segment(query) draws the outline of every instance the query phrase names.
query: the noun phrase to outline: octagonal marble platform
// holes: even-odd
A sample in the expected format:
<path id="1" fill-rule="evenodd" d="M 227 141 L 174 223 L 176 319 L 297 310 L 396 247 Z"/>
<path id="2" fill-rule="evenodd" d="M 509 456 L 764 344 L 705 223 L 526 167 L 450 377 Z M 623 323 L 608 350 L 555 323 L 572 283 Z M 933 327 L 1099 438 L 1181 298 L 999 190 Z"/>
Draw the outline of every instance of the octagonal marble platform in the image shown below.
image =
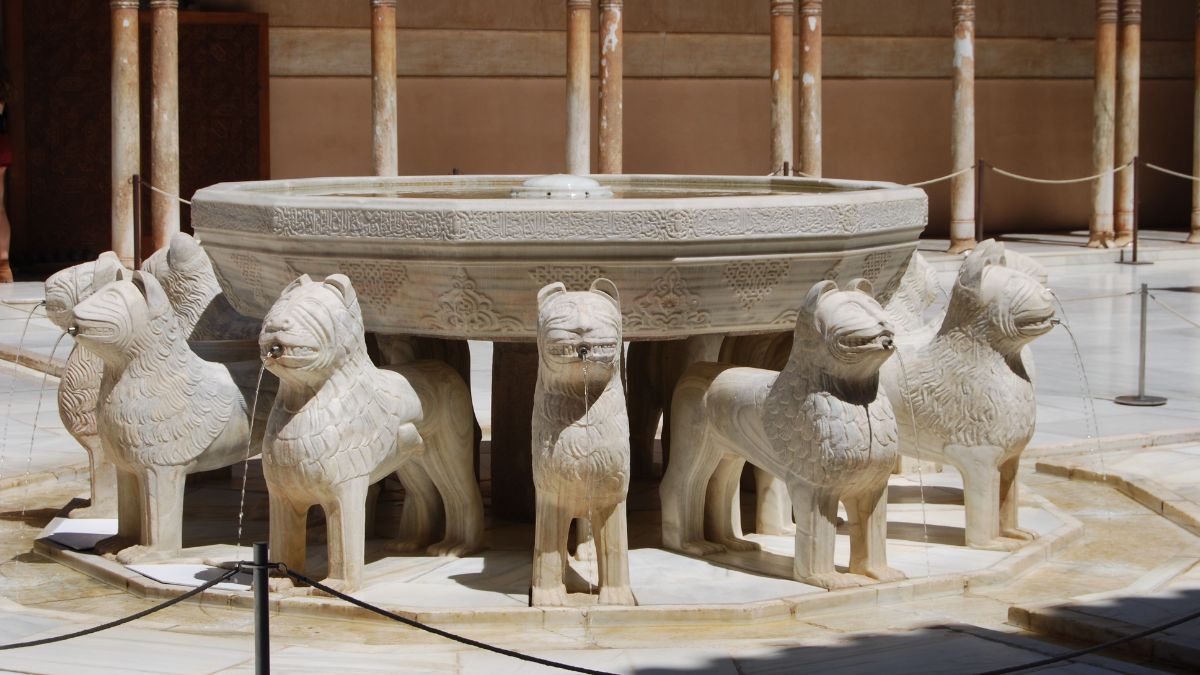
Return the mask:
<path id="1" fill-rule="evenodd" d="M 462 559 L 384 553 L 383 539 L 369 539 L 363 587 L 353 595 L 367 602 L 442 627 L 507 623 L 546 626 L 617 622 L 661 625 L 674 623 L 779 621 L 836 607 L 866 606 L 930 596 L 962 594 L 968 588 L 1007 580 L 1050 556 L 1082 532 L 1079 522 L 1028 491 L 1022 497 L 1021 524 L 1039 537 L 1014 552 L 973 550 L 964 546 L 961 478 L 949 468 L 945 472 L 892 477 L 889 495 L 888 563 L 909 575 L 907 580 L 828 592 L 790 579 L 793 538 L 750 534 L 763 550 L 696 558 L 661 549 L 656 484 L 636 481 L 630 499 L 631 577 L 639 607 L 598 606 L 590 590 L 596 581 L 596 562 L 573 560 L 568 578 L 572 608 L 528 608 L 533 525 L 496 520 L 488 523 L 488 550 Z M 261 476 L 255 463 L 251 464 L 242 546 L 235 546 L 241 480 L 236 476 L 189 483 L 183 557 L 159 563 L 125 566 L 96 555 L 86 548 L 106 529 L 115 531 L 115 522 L 53 520 L 34 547 L 40 554 L 139 596 L 172 598 L 220 574 L 211 562 L 250 559 L 249 543 L 266 536 L 266 501 Z M 371 617 L 370 613 L 332 598 L 312 596 L 303 588 L 294 594 L 271 594 L 272 606 L 279 611 L 332 617 Z M 205 593 L 202 602 L 251 607 L 249 576 L 240 576 Z M 319 514 L 310 518 L 308 575 L 323 577 L 325 530 Z M 399 502 L 385 498 L 380 504 L 377 518 L 381 532 L 394 525 Z M 849 541 L 843 527 L 838 537 L 835 561 L 844 567 L 849 557 Z"/>

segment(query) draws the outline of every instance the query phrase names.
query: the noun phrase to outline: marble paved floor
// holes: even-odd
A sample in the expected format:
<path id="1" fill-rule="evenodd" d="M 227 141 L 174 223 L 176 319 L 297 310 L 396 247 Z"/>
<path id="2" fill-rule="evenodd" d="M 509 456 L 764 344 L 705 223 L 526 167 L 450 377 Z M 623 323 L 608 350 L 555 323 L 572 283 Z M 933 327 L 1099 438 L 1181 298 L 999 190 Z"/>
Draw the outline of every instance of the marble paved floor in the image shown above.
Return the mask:
<path id="1" fill-rule="evenodd" d="M 620 672 L 712 672 L 716 673 L 831 672 L 961 673 L 1027 661 L 1063 650 L 1063 645 L 1022 632 L 1005 623 L 1008 607 L 1016 603 L 1049 602 L 1130 586 L 1176 556 L 1200 556 L 1199 539 L 1105 486 L 1024 472 L 1028 486 L 1085 523 L 1082 538 L 1018 579 L 958 596 L 824 614 L 782 624 L 698 626 L 684 631 L 643 626 L 548 630 L 478 629 L 469 636 L 571 663 Z M 1171 399 L 1162 409 L 1134 409 L 1115 406 L 1110 398 L 1136 389 L 1136 298 L 1125 295 L 1143 281 L 1158 289 L 1156 297 L 1192 320 L 1200 320 L 1200 266 L 1193 261 L 1165 261 L 1144 268 L 1085 263 L 1050 267 L 1050 280 L 1074 329 L 1090 385 L 1090 396 L 1084 392 L 1068 334 L 1058 329 L 1035 343 L 1039 407 L 1036 443 L 1051 444 L 1100 436 L 1200 427 L 1200 330 L 1156 305 L 1150 306 L 1148 391 Z M 0 363 L 0 411 L 8 412 L 0 460 L 0 643 L 58 634 L 128 614 L 152 605 L 28 553 L 34 539 L 63 503 L 86 492 L 86 483 L 74 474 L 31 484 L 26 478 L 85 463 L 87 457 L 58 426 L 52 391 L 42 391 L 42 374 Z M 205 605 L 181 605 L 136 623 L 60 645 L 0 653 L 0 671 L 51 673 L 189 673 L 248 672 L 253 669 L 250 613 Z M 272 620 L 275 672 L 360 672 L 529 673 L 542 668 L 455 645 L 386 623 L 275 616 Z M 41 317 L 24 324 L 31 302 L 41 294 L 38 285 L 17 284 L 0 289 L 0 349 L 12 353 L 25 330 L 24 352 L 47 360 L 60 333 Z M 961 513 L 932 503 L 918 526 L 914 509 L 897 509 L 892 525 L 902 534 L 888 543 L 897 561 L 920 574 L 925 554 L 910 541 L 914 528 L 960 526 Z M 473 342 L 473 388 L 482 422 L 489 421 L 489 345 Z M 1093 656 L 1046 670 L 1071 673 L 1154 672 L 1127 660 Z M 524 561 L 514 548 L 497 579 L 497 593 L 519 603 Z M 429 586 L 456 587 L 458 578 L 479 573 L 471 559 L 423 573 Z M 653 593 L 687 571 L 665 559 L 646 566 L 660 571 L 641 582 Z M 1173 462 L 1153 466 L 1157 474 L 1191 475 Z M 1178 589 L 1191 591 L 1195 570 L 1180 578 Z M 693 579 L 696 594 L 702 594 L 709 569 Z M 937 565 L 986 564 L 945 558 L 939 554 Z M 1013 248 L 1036 252 L 1046 244 L 1021 242 Z M 61 362 L 70 346 L 65 338 L 54 359 Z M 928 476 L 930 491 L 949 477 Z M 635 547 L 635 555 L 670 556 Z M 785 543 L 766 541 L 767 548 L 787 549 Z M 941 273 L 942 284 L 949 288 L 953 274 Z M 1085 398 L 1097 409 L 1093 422 Z"/>

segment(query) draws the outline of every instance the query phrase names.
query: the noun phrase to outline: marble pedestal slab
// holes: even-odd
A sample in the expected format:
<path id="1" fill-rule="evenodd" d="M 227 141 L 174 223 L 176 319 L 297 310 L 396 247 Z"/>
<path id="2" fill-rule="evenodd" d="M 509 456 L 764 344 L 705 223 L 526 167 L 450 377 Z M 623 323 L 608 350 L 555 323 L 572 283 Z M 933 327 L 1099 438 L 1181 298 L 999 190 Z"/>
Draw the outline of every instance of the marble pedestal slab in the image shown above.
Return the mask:
<path id="1" fill-rule="evenodd" d="M 625 340 L 680 339 L 699 334 L 737 334 L 792 330 L 800 300 L 817 280 L 866 278 L 885 296 L 897 285 L 928 217 L 925 192 L 891 183 L 773 177 L 618 175 L 599 179 L 616 198 L 584 199 L 512 199 L 509 194 L 529 176 L 468 176 L 329 178 L 224 183 L 199 190 L 193 198 L 192 223 L 215 267 L 223 290 L 239 313 L 261 318 L 285 286 L 303 273 L 319 278 L 336 272 L 349 276 L 358 294 L 367 332 L 500 342 L 532 342 L 536 334 L 536 293 L 545 284 L 562 280 L 570 290 L 584 290 L 598 276 L 613 280 L 621 294 Z M 531 481 L 521 447 L 528 432 L 503 424 L 492 434 L 497 465 L 514 464 L 514 479 L 497 483 L 492 502 L 510 517 L 532 518 L 525 487 Z M 514 386 L 512 396 L 494 396 L 493 420 L 529 420 L 524 403 L 514 399 L 532 392 Z M 521 382 L 522 375 L 499 366 L 493 380 Z"/>
<path id="2" fill-rule="evenodd" d="M 1016 552 L 977 551 L 963 546 L 961 483 L 952 471 L 928 477 L 923 488 L 930 502 L 923 509 L 913 496 L 922 489 L 914 477 L 892 477 L 888 548 L 889 562 L 910 576 L 908 580 L 829 592 L 790 579 L 792 539 L 750 535 L 764 546 L 763 553 L 693 558 L 659 548 L 659 517 L 654 484 L 636 481 L 630 494 L 630 574 L 639 607 L 597 606 L 589 587 L 596 583 L 595 562 L 572 561 L 568 578 L 572 607 L 545 609 L 527 607 L 533 527 L 504 520 L 488 524 L 488 551 L 461 559 L 385 554 L 383 540 L 369 540 L 362 588 L 355 597 L 448 630 L 490 625 L 576 627 L 601 624 L 648 625 L 779 621 L 824 611 L 906 601 L 912 598 L 962 594 L 968 589 L 1008 580 L 1042 562 L 1083 532 L 1079 523 L 1027 489 L 1021 516 L 1040 537 Z M 240 481 L 198 484 L 188 495 L 184 551 L 181 558 L 131 569 L 89 553 L 74 551 L 44 537 L 35 544 L 37 553 L 142 597 L 175 597 L 205 579 L 204 561 L 248 559 L 250 542 L 264 537 L 266 495 L 252 463 L 242 546 L 235 546 Z M 325 617 L 378 618 L 335 599 L 272 594 L 272 607 L 281 612 Z M 318 579 L 324 574 L 324 524 L 316 517 L 310 521 L 308 573 Z M 253 600 L 247 591 L 206 591 L 202 601 L 251 609 Z M 380 524 L 386 529 L 398 513 L 398 503 L 380 504 Z M 849 539 L 844 531 L 837 536 L 836 563 L 848 563 Z"/>

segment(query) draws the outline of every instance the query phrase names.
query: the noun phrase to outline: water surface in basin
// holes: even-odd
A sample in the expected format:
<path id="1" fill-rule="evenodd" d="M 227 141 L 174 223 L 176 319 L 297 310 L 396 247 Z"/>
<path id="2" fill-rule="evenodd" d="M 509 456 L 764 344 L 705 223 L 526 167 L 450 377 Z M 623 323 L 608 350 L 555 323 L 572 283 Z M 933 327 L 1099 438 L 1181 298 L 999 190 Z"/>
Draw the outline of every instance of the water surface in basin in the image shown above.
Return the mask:
<path id="1" fill-rule="evenodd" d="M 711 197 L 784 196 L 806 193 L 819 193 L 832 192 L 833 188 L 814 186 L 804 190 L 750 189 L 726 190 L 637 188 L 633 190 L 614 188 L 612 196 L 606 199 L 671 199 Z M 318 196 L 384 198 L 429 199 L 455 199 L 478 200 L 511 199 L 511 188 L 486 189 L 465 189 L 445 188 L 434 191 L 428 190 L 376 190 L 360 192 L 336 192 L 314 195 Z M 602 198 L 590 198 L 594 201 Z"/>

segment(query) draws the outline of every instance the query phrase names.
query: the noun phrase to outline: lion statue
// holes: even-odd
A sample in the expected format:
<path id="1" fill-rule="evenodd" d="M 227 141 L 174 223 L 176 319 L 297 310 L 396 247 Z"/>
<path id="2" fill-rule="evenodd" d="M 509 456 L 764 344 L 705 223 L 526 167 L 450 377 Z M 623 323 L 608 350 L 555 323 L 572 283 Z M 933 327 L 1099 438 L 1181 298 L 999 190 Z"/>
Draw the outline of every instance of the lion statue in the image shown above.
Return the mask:
<path id="1" fill-rule="evenodd" d="M 305 569 L 306 515 L 311 505 L 321 505 L 328 523 L 328 576 L 323 583 L 344 592 L 360 587 L 365 553 L 367 487 L 394 472 L 407 489 L 401 517 L 401 550 L 427 546 L 429 554 L 460 556 L 479 550 L 484 544 L 483 502 L 473 474 L 471 398 L 465 383 L 449 365 L 439 361 L 418 361 L 385 369 L 375 368 L 368 355 L 360 306 L 349 278 L 337 273 L 318 283 L 303 275 L 286 288 L 266 315 L 259 341 L 265 367 L 280 378 L 280 387 L 268 420 L 263 446 L 263 467 L 270 500 L 270 547 L 273 557 L 295 570 Z M 445 537 L 432 544 L 444 511 Z M 275 580 L 277 590 L 291 586 L 287 578 Z"/>
<path id="2" fill-rule="evenodd" d="M 568 292 L 562 282 L 551 283 L 538 292 L 538 371 L 531 424 L 533 474 L 536 491 L 536 512 L 531 604 L 535 606 L 560 606 L 569 603 L 563 576 L 567 567 L 567 541 L 571 522 L 579 518 L 581 537 L 590 529 L 595 535 L 600 604 L 636 605 L 630 585 L 626 507 L 630 477 L 629 429 L 621 378 L 622 320 L 617 289 L 610 280 L 596 279 L 587 292 Z"/>
<path id="3" fill-rule="evenodd" d="M 1008 265 L 1003 244 L 990 240 L 980 243 L 960 267 L 941 328 L 928 343 L 901 348 L 898 358 L 885 366 L 883 382 L 890 398 L 894 401 L 903 454 L 921 461 L 936 461 L 954 466 L 962 473 L 966 516 L 965 544 L 977 548 L 1010 550 L 1034 535 L 1018 528 L 1017 478 L 1020 456 L 1034 432 L 1036 409 L 1027 345 L 1053 328 L 1055 314 L 1048 292 L 1038 279 Z"/>
<path id="4" fill-rule="evenodd" d="M 224 365 L 203 360 L 187 345 L 189 327 L 177 316 L 158 280 L 150 273 L 120 271 L 119 277 L 73 307 L 75 340 L 105 363 L 96 408 L 97 426 L 105 454 L 116 466 L 118 474 L 118 534 L 97 544 L 100 553 L 115 553 L 122 564 L 175 556 L 182 547 L 182 514 L 186 475 L 221 468 L 246 457 L 250 441 L 250 426 L 245 397 Z"/>
<path id="5" fill-rule="evenodd" d="M 886 562 L 886 518 L 887 481 L 897 454 L 896 422 L 888 399 L 879 388 L 879 369 L 894 351 L 893 331 L 886 313 L 870 295 L 866 280 L 855 280 L 843 291 L 832 281 L 821 281 L 812 288 L 799 311 L 789 360 L 780 372 L 705 362 L 689 368 L 675 391 L 672 420 L 675 455 L 660 486 L 663 542 L 669 548 L 695 555 L 758 548 L 740 537 L 740 525 L 732 518 L 742 470 L 746 460 L 784 480 L 793 506 L 796 526 L 793 576 L 799 581 L 829 589 L 904 578 Z M 833 565 L 838 501 L 845 504 L 851 532 L 850 574 L 839 574 Z"/>
<path id="6" fill-rule="evenodd" d="M 941 317 L 927 316 L 942 293 L 935 270 L 919 252 L 913 252 L 901 280 L 889 297 L 879 299 L 892 323 L 895 345 L 922 344 L 933 337 Z M 781 371 L 787 363 L 792 350 L 793 334 L 789 332 L 742 336 L 732 336 L 725 339 L 721 346 L 718 360 L 722 363 Z M 790 535 L 795 531 L 792 519 L 792 506 L 788 500 L 786 484 L 766 471 L 756 467 L 754 473 L 756 492 L 756 508 L 755 531 L 761 534 L 778 535 Z"/>
<path id="7" fill-rule="evenodd" d="M 90 505 L 72 510 L 71 515 L 75 517 L 110 518 L 117 516 L 117 472 L 105 455 L 96 424 L 96 409 L 104 363 L 99 357 L 77 344 L 68 355 L 59 384 L 57 399 L 59 415 L 64 427 L 88 454 L 90 467 Z M 48 278 L 44 286 L 47 318 L 64 331 L 69 331 L 75 323 L 73 310 L 78 303 L 91 296 L 95 291 L 116 278 L 123 268 L 117 255 L 111 251 L 101 254 L 96 261 L 83 263 L 61 270 Z"/>

